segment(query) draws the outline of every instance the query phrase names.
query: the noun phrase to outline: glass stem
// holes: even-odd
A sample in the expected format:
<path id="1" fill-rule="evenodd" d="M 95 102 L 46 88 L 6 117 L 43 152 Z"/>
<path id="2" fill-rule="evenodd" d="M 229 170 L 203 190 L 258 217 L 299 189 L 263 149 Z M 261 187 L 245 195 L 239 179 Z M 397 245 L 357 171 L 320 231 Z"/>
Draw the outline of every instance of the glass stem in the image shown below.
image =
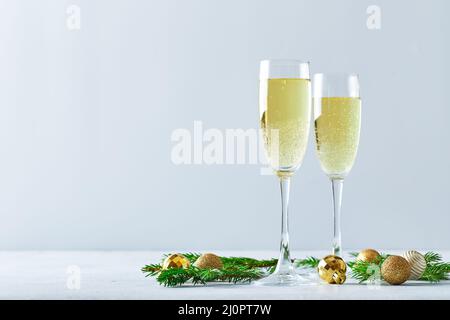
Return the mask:
<path id="1" fill-rule="evenodd" d="M 280 254 L 275 273 L 288 274 L 293 270 L 293 268 L 290 256 L 289 243 L 289 233 L 288 210 L 290 187 L 290 176 L 281 176 L 280 179 L 281 194 L 282 206 L 282 224 L 281 233 Z"/>
<path id="2" fill-rule="evenodd" d="M 344 179 L 331 179 L 332 184 L 333 206 L 333 254 L 341 257 L 342 252 L 341 237 L 341 209 L 342 199 L 343 183 Z"/>

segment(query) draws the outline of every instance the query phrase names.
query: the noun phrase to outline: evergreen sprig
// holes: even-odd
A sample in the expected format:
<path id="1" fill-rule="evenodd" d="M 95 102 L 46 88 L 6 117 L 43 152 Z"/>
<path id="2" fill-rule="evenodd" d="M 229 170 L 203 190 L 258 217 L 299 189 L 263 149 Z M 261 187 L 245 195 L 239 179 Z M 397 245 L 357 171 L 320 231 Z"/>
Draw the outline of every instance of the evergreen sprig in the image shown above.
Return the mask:
<path id="1" fill-rule="evenodd" d="M 381 266 L 384 261 L 389 255 L 381 254 L 377 261 L 374 262 L 358 261 L 357 260 L 348 262 L 347 264 L 351 270 L 351 277 L 361 283 L 368 281 L 376 281 L 381 280 Z"/>
<path id="2" fill-rule="evenodd" d="M 295 266 L 298 267 L 302 267 L 317 268 L 319 264 L 320 260 L 320 259 L 311 256 L 304 259 L 299 259 L 295 260 Z"/>
<path id="3" fill-rule="evenodd" d="M 442 257 L 440 254 L 433 252 L 428 252 L 424 255 L 426 263 L 426 268 L 423 274 L 418 281 L 424 281 L 436 283 L 443 280 L 450 280 L 450 263 L 446 262 L 443 262 Z M 361 283 L 372 280 L 378 280 L 382 279 L 381 272 L 381 266 L 384 261 L 389 255 L 382 254 L 379 260 L 373 263 L 364 262 L 362 261 L 352 261 L 347 263 L 351 270 L 351 276 Z"/>
<path id="4" fill-rule="evenodd" d="M 277 259 L 271 259 L 261 260 L 245 257 L 221 257 L 223 264 L 223 269 L 201 269 L 192 265 L 198 258 L 202 254 L 190 252 L 182 254 L 191 262 L 191 266 L 187 268 L 175 268 L 163 269 L 161 264 L 152 264 L 146 265 L 140 270 L 148 276 L 156 276 L 156 280 L 161 284 L 165 286 L 172 287 L 181 285 L 190 282 L 194 285 L 201 284 L 205 284 L 209 282 L 218 282 L 247 283 L 259 279 L 267 273 L 272 273 L 277 263 Z M 164 259 L 169 255 L 171 254 L 165 254 Z"/>
<path id="5" fill-rule="evenodd" d="M 159 271 L 156 279 L 159 283 L 165 286 L 172 287 L 181 285 L 191 281 L 193 285 L 201 284 L 205 284 L 209 282 L 221 282 L 244 283 L 261 278 L 264 274 L 264 272 L 258 269 L 249 269 L 245 267 L 236 267 L 228 269 L 200 269 L 194 266 L 185 269 L 181 268 L 171 268 Z"/>
<path id="6" fill-rule="evenodd" d="M 427 252 L 424 257 L 427 265 L 425 270 L 423 274 L 419 280 L 427 281 L 435 283 L 444 280 L 448 280 L 450 275 L 450 263 L 443 262 L 442 257 L 440 254 L 432 252 Z"/>
<path id="7" fill-rule="evenodd" d="M 238 266 L 236 267 L 257 268 L 270 268 L 276 266 L 278 260 L 276 259 L 272 259 L 260 260 L 252 258 L 244 257 L 221 257 L 224 267 L 231 267 Z"/>
<path id="8" fill-rule="evenodd" d="M 424 256 L 426 262 L 428 266 L 428 264 L 438 263 L 442 261 L 442 257 L 439 253 L 431 252 L 427 252 Z"/>
<path id="9" fill-rule="evenodd" d="M 157 281 L 162 285 L 170 287 L 178 286 L 189 282 L 194 285 L 214 282 L 247 283 L 259 279 L 265 275 L 274 271 L 277 263 L 277 259 L 269 259 L 261 260 L 245 257 L 221 257 L 224 267 L 221 269 L 199 269 L 192 264 L 202 255 L 194 252 L 182 253 L 191 263 L 190 267 L 184 269 L 180 268 L 176 268 L 162 269 L 162 263 L 145 265 L 141 270 L 148 276 L 155 276 Z M 443 261 L 440 254 L 433 252 L 428 252 L 424 255 L 426 262 L 426 267 L 425 271 L 419 280 L 433 283 L 450 279 L 450 263 Z M 376 281 L 382 279 L 381 272 L 381 266 L 384 261 L 389 255 L 381 254 L 379 260 L 372 263 L 354 260 L 346 263 L 351 270 L 351 277 L 362 283 L 369 281 Z M 296 267 L 303 267 L 316 268 L 321 260 L 311 256 L 304 259 L 295 259 L 294 263 Z M 350 253 L 351 256 L 356 258 L 357 253 Z"/>

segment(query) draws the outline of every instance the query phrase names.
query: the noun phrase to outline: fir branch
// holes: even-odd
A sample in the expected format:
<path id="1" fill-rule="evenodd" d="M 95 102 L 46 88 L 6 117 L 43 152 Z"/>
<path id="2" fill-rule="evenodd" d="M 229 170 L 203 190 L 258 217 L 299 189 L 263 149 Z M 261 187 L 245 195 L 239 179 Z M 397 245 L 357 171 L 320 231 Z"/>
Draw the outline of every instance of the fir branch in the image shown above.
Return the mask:
<path id="1" fill-rule="evenodd" d="M 187 268 L 176 268 L 162 269 L 162 264 L 152 264 L 146 265 L 140 270 L 148 276 L 156 276 L 157 281 L 162 285 L 170 287 L 178 286 L 190 281 L 193 285 L 201 284 L 205 284 L 209 282 L 221 282 L 246 283 L 261 278 L 267 272 L 272 273 L 277 263 L 277 259 L 260 260 L 246 257 L 221 257 L 224 267 L 221 269 L 201 269 L 192 265 L 198 258 L 202 254 L 190 252 L 182 254 L 191 262 L 191 266 Z M 171 254 L 165 254 L 163 260 Z"/>
<path id="2" fill-rule="evenodd" d="M 200 269 L 192 265 L 187 269 L 177 268 L 162 269 L 162 264 L 153 264 L 145 265 L 141 270 L 148 276 L 156 276 L 157 281 L 162 285 L 171 287 L 181 285 L 189 281 L 194 285 L 217 281 L 221 282 L 244 283 L 259 279 L 267 273 L 272 273 L 275 269 L 277 263 L 277 259 L 272 259 L 260 260 L 252 258 L 242 257 L 221 257 L 222 261 L 224 265 L 223 269 Z M 428 252 L 424 255 L 427 265 L 426 270 L 419 280 L 433 283 L 450 279 L 450 263 L 443 262 L 440 254 L 433 252 Z M 373 263 L 355 260 L 346 263 L 351 270 L 351 277 L 357 280 L 361 283 L 368 281 L 372 281 L 381 279 L 381 266 L 384 261 L 389 255 L 381 254 L 379 260 Z M 316 268 L 321 260 L 311 256 L 304 259 L 293 260 L 296 267 L 305 267 Z M 192 252 L 182 254 L 193 264 L 201 254 Z M 357 257 L 358 253 L 350 253 L 351 256 Z M 168 253 L 164 258 L 170 255 Z"/>
<path id="3" fill-rule="evenodd" d="M 428 252 L 424 255 L 426 263 L 426 268 L 419 280 L 435 283 L 444 280 L 450 280 L 450 263 L 443 262 L 440 254 L 433 252 Z M 381 266 L 384 261 L 389 255 L 383 255 L 382 253 L 380 260 L 374 263 L 370 263 L 359 261 L 353 261 L 347 263 L 351 270 L 351 276 L 361 283 L 370 280 L 381 278 Z"/>
<path id="4" fill-rule="evenodd" d="M 319 264 L 320 260 L 320 259 L 311 256 L 304 259 L 299 259 L 295 260 L 295 266 L 298 267 L 302 267 L 317 268 Z"/>
<path id="5" fill-rule="evenodd" d="M 140 269 L 143 272 L 148 274 L 145 276 L 152 276 L 156 275 L 160 270 L 161 272 L 162 266 L 159 264 L 148 264 L 150 265 L 146 265 Z"/>
<path id="6" fill-rule="evenodd" d="M 432 282 L 434 283 L 438 282 L 442 280 L 449 280 L 450 267 L 450 263 L 443 262 L 440 254 L 432 252 L 428 252 L 424 255 L 427 267 L 419 280 Z"/>
<path id="7" fill-rule="evenodd" d="M 218 279 L 221 281 L 226 281 L 236 283 L 241 282 L 239 283 L 248 282 L 261 278 L 264 274 L 263 270 L 262 270 L 258 268 L 252 269 L 238 267 L 234 269 L 222 269 Z"/>
<path id="8" fill-rule="evenodd" d="M 377 280 L 381 279 L 381 266 L 382 262 L 378 263 L 373 263 L 362 261 L 353 262 L 348 264 L 351 270 L 351 277 L 358 281 L 360 283 L 370 280 Z"/>
<path id="9" fill-rule="evenodd" d="M 448 280 L 449 278 L 450 267 L 450 263 L 445 263 L 441 262 L 439 263 L 435 263 L 428 265 L 419 280 L 431 282 L 435 283 L 440 281 L 443 280 Z"/>
<path id="10" fill-rule="evenodd" d="M 277 259 L 258 260 L 253 258 L 243 257 L 220 257 L 224 265 L 229 267 L 234 266 L 246 266 L 249 268 L 269 268 L 277 265 Z M 195 262 L 201 255 L 201 253 L 191 252 L 186 253 L 181 254 L 186 257 L 191 263 L 195 263 Z M 164 254 L 162 261 L 166 258 L 172 254 Z"/>
<path id="11" fill-rule="evenodd" d="M 368 276 L 367 271 L 369 264 L 369 263 L 361 261 L 359 262 L 348 262 L 347 264 L 351 270 L 351 277 L 355 279 L 360 283 L 361 283 L 365 281 L 369 278 L 369 274 Z"/>
<path id="12" fill-rule="evenodd" d="M 424 256 L 425 260 L 427 265 L 435 263 L 438 263 L 442 261 L 442 257 L 440 254 L 433 252 L 427 252 Z"/>
<path id="13" fill-rule="evenodd" d="M 238 266 L 238 267 L 255 268 L 270 268 L 277 265 L 277 259 L 258 260 L 258 259 L 243 257 L 221 257 L 223 263 L 226 268 Z"/>
<path id="14" fill-rule="evenodd" d="M 200 269 L 194 266 L 190 266 L 189 268 L 171 268 L 162 270 L 158 273 L 157 280 L 160 284 L 170 287 L 178 286 L 190 281 L 195 285 L 200 284 L 205 284 L 209 282 L 222 282 L 243 283 L 258 279 L 262 277 L 264 273 L 261 269 L 250 269 L 246 267 L 236 267 L 228 269 Z"/>
<path id="15" fill-rule="evenodd" d="M 368 281 L 376 281 L 381 279 L 381 266 L 384 261 L 389 255 L 384 254 L 380 254 L 380 257 L 374 262 L 370 262 L 357 260 L 348 262 L 347 264 L 351 270 L 351 277 L 355 279 L 360 283 Z"/>
<path id="16" fill-rule="evenodd" d="M 195 275 L 195 268 L 190 267 L 185 269 L 181 268 L 171 268 L 163 270 L 159 273 L 156 279 L 161 284 L 165 286 L 172 287 L 180 285 L 192 279 Z"/>

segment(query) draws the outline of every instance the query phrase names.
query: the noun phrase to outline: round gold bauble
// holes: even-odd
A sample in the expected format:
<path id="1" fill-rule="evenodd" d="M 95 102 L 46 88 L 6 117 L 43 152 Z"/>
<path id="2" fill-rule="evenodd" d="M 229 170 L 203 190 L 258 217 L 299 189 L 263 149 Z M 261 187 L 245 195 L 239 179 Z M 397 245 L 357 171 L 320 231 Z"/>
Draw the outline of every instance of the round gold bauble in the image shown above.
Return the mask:
<path id="1" fill-rule="evenodd" d="M 343 284 L 346 280 L 346 264 L 343 259 L 337 256 L 333 255 L 329 255 L 320 260 L 318 267 L 318 271 L 320 278 L 330 284 Z"/>
<path id="2" fill-rule="evenodd" d="M 410 280 L 418 280 L 423 274 L 426 268 L 426 261 L 424 256 L 420 253 L 416 251 L 412 250 L 408 251 L 406 251 L 403 255 L 404 258 L 409 262 L 411 269 L 411 273 L 409 279 Z"/>
<path id="3" fill-rule="evenodd" d="M 201 269 L 222 269 L 223 267 L 223 263 L 220 257 L 212 253 L 206 253 L 204 254 L 203 254 L 195 261 L 194 266 L 195 266 Z"/>
<path id="4" fill-rule="evenodd" d="M 394 285 L 398 285 L 404 283 L 409 278 L 411 270 L 410 266 L 408 262 L 404 257 L 398 256 L 393 255 L 386 258 L 381 267 L 381 274 L 383 279 L 390 284 Z"/>
<path id="5" fill-rule="evenodd" d="M 381 257 L 380 253 L 377 251 L 373 249 L 363 249 L 358 255 L 356 259 L 356 261 L 361 261 L 365 262 L 374 263 L 378 261 Z"/>
<path id="6" fill-rule="evenodd" d="M 162 268 L 164 269 L 175 268 L 186 268 L 190 267 L 190 262 L 184 255 L 176 253 L 177 254 L 172 254 L 170 255 L 164 260 Z"/>

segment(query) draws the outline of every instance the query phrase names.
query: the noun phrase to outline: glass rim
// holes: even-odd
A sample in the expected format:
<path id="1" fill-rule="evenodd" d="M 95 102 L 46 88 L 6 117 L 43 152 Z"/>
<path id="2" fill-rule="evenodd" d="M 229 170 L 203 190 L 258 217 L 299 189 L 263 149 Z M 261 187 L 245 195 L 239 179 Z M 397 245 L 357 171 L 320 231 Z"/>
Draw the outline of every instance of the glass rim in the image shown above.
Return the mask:
<path id="1" fill-rule="evenodd" d="M 260 80 L 267 79 L 274 79 L 291 78 L 306 79 L 310 80 L 310 63 L 306 62 L 296 59 L 268 59 L 260 61 L 260 69 L 259 78 Z"/>
<path id="2" fill-rule="evenodd" d="M 340 96 L 345 97 L 353 97 L 361 99 L 360 88 L 360 81 L 359 74 L 355 73 L 343 72 L 337 72 L 321 73 L 317 73 L 313 74 L 312 78 L 312 82 L 313 88 L 312 95 L 313 99 L 324 97 L 336 97 Z"/>
<path id="3" fill-rule="evenodd" d="M 282 58 L 284 59 L 264 59 L 260 61 L 260 64 L 275 63 L 275 64 L 288 65 L 292 64 L 293 65 L 298 64 L 296 65 L 306 64 L 310 65 L 310 61 L 301 60 L 297 59 L 288 59 Z"/>
<path id="4" fill-rule="evenodd" d="M 355 72 L 346 72 L 335 71 L 331 72 L 318 72 L 313 74 L 313 78 L 316 76 L 320 75 L 325 77 L 329 76 L 334 77 L 338 76 L 347 77 L 355 77 L 359 78 L 359 74 Z"/>

